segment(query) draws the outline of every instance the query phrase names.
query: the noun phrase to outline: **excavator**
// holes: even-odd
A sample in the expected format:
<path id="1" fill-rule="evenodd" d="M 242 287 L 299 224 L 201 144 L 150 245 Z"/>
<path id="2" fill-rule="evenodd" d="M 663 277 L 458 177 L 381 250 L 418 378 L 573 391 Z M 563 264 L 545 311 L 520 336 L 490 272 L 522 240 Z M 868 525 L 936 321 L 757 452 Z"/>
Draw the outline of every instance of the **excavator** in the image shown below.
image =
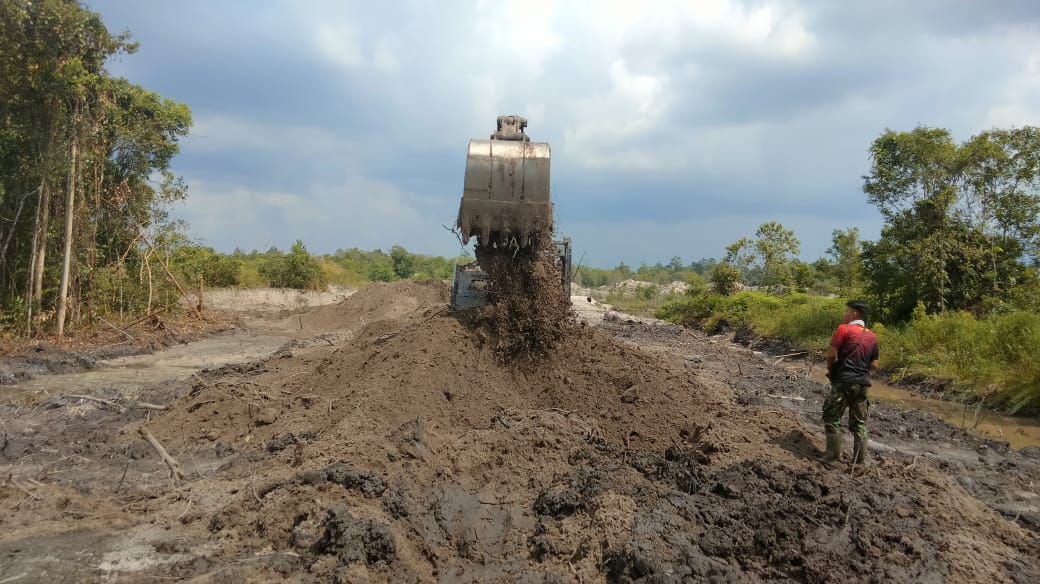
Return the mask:
<path id="1" fill-rule="evenodd" d="M 553 206 L 550 196 L 550 145 L 544 142 L 533 142 L 526 133 L 527 119 L 516 115 L 502 115 L 497 117 L 497 130 L 487 139 L 473 139 L 469 141 L 461 201 L 456 227 L 464 245 L 476 237 L 477 257 L 492 250 L 516 254 L 529 252 L 538 233 L 551 233 L 553 224 Z M 451 295 L 451 305 L 455 308 L 481 307 L 488 302 L 487 274 L 480 268 L 479 260 L 473 263 L 455 266 Z M 554 260 L 561 269 L 561 288 L 569 297 L 571 265 L 571 242 L 569 237 L 553 241 Z"/>

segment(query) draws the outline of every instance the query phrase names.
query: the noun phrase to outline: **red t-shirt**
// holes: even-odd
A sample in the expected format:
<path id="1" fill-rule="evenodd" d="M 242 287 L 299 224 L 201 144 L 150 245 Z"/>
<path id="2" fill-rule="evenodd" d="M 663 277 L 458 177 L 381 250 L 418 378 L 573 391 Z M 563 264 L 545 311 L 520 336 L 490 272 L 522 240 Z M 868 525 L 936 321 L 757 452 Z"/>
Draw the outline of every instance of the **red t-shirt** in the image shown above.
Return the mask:
<path id="1" fill-rule="evenodd" d="M 870 385 L 870 363 L 878 359 L 879 349 L 877 337 L 873 332 L 857 324 L 840 324 L 831 340 L 830 345 L 837 350 L 838 356 L 830 375 L 831 381 L 837 383 L 852 383 L 866 385 Z"/>

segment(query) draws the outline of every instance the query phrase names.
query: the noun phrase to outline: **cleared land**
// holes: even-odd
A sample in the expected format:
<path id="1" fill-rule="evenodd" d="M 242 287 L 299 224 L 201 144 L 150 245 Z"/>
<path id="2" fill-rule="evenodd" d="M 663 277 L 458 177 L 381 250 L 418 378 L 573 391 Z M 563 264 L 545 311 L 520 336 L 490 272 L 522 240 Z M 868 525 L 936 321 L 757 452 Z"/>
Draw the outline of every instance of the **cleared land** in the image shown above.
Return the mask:
<path id="1" fill-rule="evenodd" d="M 0 582 L 117 581 L 459 582 L 630 582 L 729 581 L 1040 582 L 1040 448 L 1013 451 L 919 413 L 878 407 L 871 415 L 877 462 L 872 468 L 824 470 L 812 458 L 821 441 L 815 421 L 824 388 L 799 367 L 775 366 L 721 339 L 650 321 L 604 322 L 597 307 L 577 298 L 583 324 L 567 329 L 556 349 L 541 357 L 507 361 L 484 330 L 449 313 L 445 283 L 371 285 L 337 303 L 259 318 L 255 312 L 215 337 L 235 345 L 251 335 L 275 352 L 247 362 L 132 384 L 102 383 L 69 394 L 60 376 L 41 377 L 31 383 L 53 382 L 50 390 L 0 384 Z M 143 431 L 161 445 L 183 476 L 177 479 Z M 9 370 L 26 365 L 25 356 L 4 361 Z"/>

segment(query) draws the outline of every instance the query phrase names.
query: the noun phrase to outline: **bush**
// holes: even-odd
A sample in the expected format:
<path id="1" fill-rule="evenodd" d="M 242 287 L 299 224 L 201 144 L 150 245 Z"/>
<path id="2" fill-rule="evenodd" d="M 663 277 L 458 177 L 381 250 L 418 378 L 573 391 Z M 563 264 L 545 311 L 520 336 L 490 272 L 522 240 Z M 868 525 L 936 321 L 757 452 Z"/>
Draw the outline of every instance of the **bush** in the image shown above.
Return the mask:
<path id="1" fill-rule="evenodd" d="M 319 289 L 327 283 L 323 281 L 321 267 L 319 263 L 306 249 L 302 241 L 297 240 L 293 245 L 289 253 L 283 255 L 276 250 L 269 251 L 261 260 L 258 267 L 260 275 L 267 278 L 271 287 L 303 289 Z"/>
<path id="2" fill-rule="evenodd" d="M 969 400 L 986 399 L 1006 407 L 1012 412 L 1023 411 L 1035 412 L 1040 410 L 1040 365 L 1035 348 L 1040 345 L 1040 315 L 1025 311 L 1015 311 L 979 319 L 966 312 L 951 312 L 928 316 L 917 313 L 910 323 L 898 329 L 882 328 L 879 334 L 882 344 L 882 364 L 898 378 L 909 375 L 939 378 L 952 381 L 952 392 Z"/>
<path id="3" fill-rule="evenodd" d="M 218 254 L 211 248 L 194 245 L 185 245 L 176 249 L 171 258 L 171 269 L 176 272 L 186 286 L 193 287 L 197 284 L 199 276 L 203 277 L 206 285 L 212 287 L 230 287 L 238 284 L 240 261 L 233 256 Z"/>

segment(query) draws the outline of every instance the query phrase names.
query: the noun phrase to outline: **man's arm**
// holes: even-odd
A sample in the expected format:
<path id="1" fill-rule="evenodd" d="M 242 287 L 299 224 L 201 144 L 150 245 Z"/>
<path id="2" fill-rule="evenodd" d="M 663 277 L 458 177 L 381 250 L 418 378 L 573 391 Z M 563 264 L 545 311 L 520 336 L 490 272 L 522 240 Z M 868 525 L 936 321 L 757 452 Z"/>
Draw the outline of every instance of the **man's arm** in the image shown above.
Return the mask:
<path id="1" fill-rule="evenodd" d="M 837 360 L 838 351 L 835 347 L 831 346 L 828 351 L 827 358 L 827 371 L 826 376 L 829 380 L 835 364 Z"/>

